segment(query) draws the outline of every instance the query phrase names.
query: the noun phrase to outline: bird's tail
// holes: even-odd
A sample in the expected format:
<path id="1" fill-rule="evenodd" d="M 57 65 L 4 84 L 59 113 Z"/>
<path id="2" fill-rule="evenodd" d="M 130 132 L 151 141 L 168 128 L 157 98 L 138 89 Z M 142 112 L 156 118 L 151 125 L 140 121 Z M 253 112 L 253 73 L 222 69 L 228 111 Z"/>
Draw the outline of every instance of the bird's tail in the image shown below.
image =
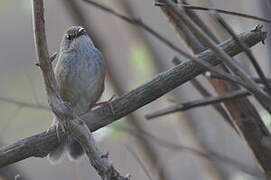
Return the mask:
<path id="1" fill-rule="evenodd" d="M 57 164 L 61 162 L 63 155 L 65 152 L 66 148 L 66 144 L 67 144 L 66 140 L 65 140 L 51 152 L 49 153 L 47 157 L 50 163 L 54 165 L 55 164 Z"/>
<path id="2" fill-rule="evenodd" d="M 66 151 L 70 160 L 75 160 L 79 158 L 84 152 L 84 151 L 80 144 L 76 141 L 75 140 L 68 137 L 67 137 L 63 139 L 63 140 L 53 151 L 49 153 L 47 157 L 50 163 L 52 164 L 56 164 L 60 163 L 63 158 L 63 154 L 64 155 Z M 51 126 L 55 126 L 58 122 L 58 121 L 55 117 Z"/>

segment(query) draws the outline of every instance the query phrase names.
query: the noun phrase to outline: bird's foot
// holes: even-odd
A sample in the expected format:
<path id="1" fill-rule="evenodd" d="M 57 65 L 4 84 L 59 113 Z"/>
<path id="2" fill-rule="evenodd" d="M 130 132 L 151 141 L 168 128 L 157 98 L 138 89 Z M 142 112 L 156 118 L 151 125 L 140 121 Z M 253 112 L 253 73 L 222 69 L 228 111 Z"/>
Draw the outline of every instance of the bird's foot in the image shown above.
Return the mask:
<path id="1" fill-rule="evenodd" d="M 109 100 L 96 103 L 92 106 L 91 105 L 91 109 L 98 106 L 109 106 L 109 107 L 113 116 L 114 114 L 115 116 L 115 112 L 111 102 L 112 102 L 115 97 L 115 95 L 113 95 Z"/>
<path id="2" fill-rule="evenodd" d="M 61 131 L 65 132 L 64 127 L 58 122 L 56 122 L 48 128 L 46 132 L 48 133 L 48 132 L 52 130 L 56 130 L 56 133 L 58 141 L 61 142 L 60 134 L 60 130 L 63 130 Z"/>

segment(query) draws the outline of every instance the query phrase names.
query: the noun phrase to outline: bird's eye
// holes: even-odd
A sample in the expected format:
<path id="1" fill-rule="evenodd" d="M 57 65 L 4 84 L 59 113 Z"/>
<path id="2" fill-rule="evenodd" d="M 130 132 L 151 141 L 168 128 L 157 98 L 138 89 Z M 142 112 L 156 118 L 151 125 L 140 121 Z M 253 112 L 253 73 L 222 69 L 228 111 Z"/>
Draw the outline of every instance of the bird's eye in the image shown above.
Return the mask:
<path id="1" fill-rule="evenodd" d="M 72 39 L 71 35 L 66 35 L 66 39 L 71 40 Z"/>

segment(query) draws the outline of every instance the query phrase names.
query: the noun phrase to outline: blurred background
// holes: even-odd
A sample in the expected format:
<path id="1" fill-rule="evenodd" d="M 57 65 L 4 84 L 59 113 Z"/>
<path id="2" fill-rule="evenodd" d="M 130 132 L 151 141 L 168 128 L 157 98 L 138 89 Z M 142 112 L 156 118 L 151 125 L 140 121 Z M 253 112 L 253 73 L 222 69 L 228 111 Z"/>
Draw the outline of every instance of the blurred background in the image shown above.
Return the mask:
<path id="1" fill-rule="evenodd" d="M 212 107 L 204 107 L 170 115 L 147 121 L 144 115 L 174 104 L 202 98 L 190 84 L 186 83 L 172 92 L 138 110 L 131 115 L 113 124 L 94 133 L 99 145 L 103 150 L 108 152 L 116 168 L 124 174 L 131 174 L 132 179 L 149 179 L 137 159 L 139 158 L 154 179 L 167 180 L 181 179 L 186 180 L 227 180 L 243 180 L 264 179 L 252 175 L 242 170 L 235 164 L 226 163 L 220 159 L 203 157 L 184 149 L 171 147 L 175 144 L 193 148 L 206 153 L 215 152 L 221 155 L 234 160 L 245 166 L 256 174 L 260 173 L 253 156 L 246 144 L 221 117 Z M 177 54 L 155 38 L 141 29 L 125 22 L 80 0 L 45 0 L 46 31 L 49 49 L 51 54 L 58 51 L 62 35 L 70 25 L 82 25 L 86 27 L 95 42 L 106 58 L 108 73 L 105 92 L 102 99 L 107 100 L 113 95 L 121 95 L 152 79 L 158 73 L 164 71 L 174 66 L 171 61 Z M 0 96 L 7 98 L 29 103 L 47 105 L 47 99 L 40 69 L 35 65 L 36 61 L 32 28 L 32 7 L 31 0 L 0 0 L 0 85 Z M 0 145 L 10 144 L 22 138 L 47 130 L 51 123 L 52 113 L 47 110 L 27 107 L 0 101 Z M 20 174 L 22 179 L 33 179 L 45 180 L 49 179 L 70 180 L 100 179 L 96 172 L 90 165 L 85 156 L 75 162 L 69 161 L 66 157 L 63 163 L 52 166 L 45 158 L 30 158 L 20 162 L 9 168 L 16 168 L 11 176 L 5 175 L 8 171 L 2 172 L 3 179 L 13 179 L 13 175 Z M 154 6 L 153 0 L 99 0 L 98 2 L 106 5 L 123 14 L 132 16 L 140 19 L 175 44 L 190 51 L 176 33 L 159 7 Z M 259 1 L 251 0 L 189 0 L 189 4 L 209 7 L 213 7 L 270 18 L 270 3 L 266 0 Z M 264 46 L 260 44 L 252 48 L 252 49 L 268 77 L 270 74 L 270 36 Z M 242 32 L 264 23 L 235 16 L 222 15 L 236 32 Z M 197 11 L 198 15 L 203 18 L 205 23 L 211 28 L 221 42 L 230 37 L 209 16 L 207 12 Z M 245 68 L 250 74 L 255 74 L 245 57 L 239 54 L 238 58 Z M 215 92 L 203 77 L 198 78 L 211 92 Z M 146 138 L 134 132 L 146 132 L 154 136 Z M 268 122 L 269 118 L 264 111 L 259 110 L 264 119 Z M 270 31 L 270 26 L 265 25 L 265 30 Z M 154 140 L 156 137 L 162 141 Z M 180 56 L 180 60 L 186 60 Z"/>

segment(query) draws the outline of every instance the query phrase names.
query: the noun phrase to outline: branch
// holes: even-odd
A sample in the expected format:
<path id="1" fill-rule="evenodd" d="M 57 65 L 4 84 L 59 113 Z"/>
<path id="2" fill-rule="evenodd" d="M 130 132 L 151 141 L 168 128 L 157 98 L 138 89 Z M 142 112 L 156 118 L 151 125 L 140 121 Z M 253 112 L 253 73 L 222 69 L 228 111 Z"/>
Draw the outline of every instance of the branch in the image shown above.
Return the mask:
<path id="1" fill-rule="evenodd" d="M 83 12 L 80 6 L 80 1 L 74 0 L 61 0 L 63 4 L 68 12 L 67 14 L 71 16 L 71 18 L 74 22 L 74 24 L 78 24 L 82 25 L 93 39 L 94 45 L 103 52 L 104 58 L 107 62 L 107 76 L 111 85 L 111 87 L 117 95 L 120 95 L 127 91 L 123 83 L 118 77 L 123 75 L 119 70 L 114 69 L 115 65 L 111 63 L 118 62 L 113 58 L 117 58 L 110 52 L 106 50 L 108 49 L 104 46 L 106 43 L 103 38 L 99 38 L 100 36 L 97 28 L 92 26 L 96 26 L 90 22 L 92 22 L 87 19 L 87 15 Z M 169 179 L 169 174 L 165 167 L 160 159 L 161 158 L 157 150 L 148 139 L 142 138 L 137 138 L 137 142 L 148 161 L 148 163 L 152 169 L 156 169 L 159 176 L 158 180 L 165 180 Z M 145 126 L 140 122 L 136 114 L 131 113 L 126 117 L 127 123 L 131 124 L 131 127 L 134 127 L 136 129 L 140 129 L 144 130 Z M 124 1 L 119 1 L 114 5 L 125 3 Z"/>
<path id="2" fill-rule="evenodd" d="M 253 93 L 256 98 L 269 113 L 271 113 L 271 97 L 262 90 L 254 81 L 250 79 L 249 75 L 243 70 L 237 62 L 232 59 L 229 55 L 219 48 L 215 42 L 211 39 L 210 39 L 208 35 L 200 29 L 200 27 L 195 24 L 188 16 L 184 14 L 183 10 L 177 8 L 175 3 L 174 3 L 170 0 L 165 0 L 165 2 L 178 16 L 189 29 L 194 33 L 196 37 L 200 40 L 216 54 L 220 59 L 226 65 L 237 75 L 241 78 L 244 82 L 243 86 L 248 89 L 251 93 Z M 257 25 L 255 30 L 259 29 Z"/>
<path id="3" fill-rule="evenodd" d="M 194 61 L 211 71 L 221 75 L 233 82 L 241 85 L 245 87 L 248 87 L 249 85 L 240 80 L 240 78 L 232 74 L 217 70 L 217 69 L 212 67 L 208 62 L 200 61 L 196 58 L 180 48 L 175 45 L 156 31 L 147 25 L 139 19 L 136 19 L 125 16 L 106 6 L 96 2 L 92 0 L 83 0 L 86 2 L 102 10 L 119 18 L 133 25 L 136 25 L 148 32 L 156 38 L 162 42 L 170 48 L 178 53 L 184 57 Z"/>
<path id="4" fill-rule="evenodd" d="M 224 163 L 233 167 L 240 171 L 242 171 L 258 178 L 263 178 L 264 176 L 265 175 L 260 172 L 258 172 L 257 168 L 255 169 L 248 166 L 235 160 L 211 150 L 208 151 L 208 153 L 202 151 L 195 148 L 190 147 L 180 144 L 173 143 L 169 141 L 155 136 L 145 131 L 136 131 L 130 128 L 128 128 L 121 126 L 115 126 L 113 127 L 117 129 L 126 132 L 126 133 L 134 136 L 143 137 L 143 136 L 149 139 L 153 142 L 165 148 L 176 151 L 181 152 L 187 151 L 188 152 L 197 156 L 199 156 L 207 159 L 211 161 L 218 160 L 222 163 Z"/>
<path id="5" fill-rule="evenodd" d="M 268 23 L 271 23 L 271 20 L 269 19 L 256 16 L 248 14 L 236 12 L 222 9 L 216 8 L 212 8 L 199 6 L 193 5 L 182 4 L 183 7 L 187 9 L 194 10 L 211 11 L 216 11 L 220 13 L 231 15 L 237 16 L 245 18 L 252 19 Z M 156 0 L 155 5 L 158 6 L 165 6 L 166 4 L 161 2 L 157 2 Z"/>
<path id="6" fill-rule="evenodd" d="M 262 80 L 266 88 L 268 93 L 270 94 L 271 92 L 271 87 L 263 71 L 257 61 L 255 57 L 251 51 L 246 45 L 245 43 L 239 40 L 236 34 L 233 30 L 226 22 L 221 16 L 214 11 L 212 11 L 212 14 L 215 18 L 221 25 L 232 37 L 239 45 L 243 50 L 247 56 L 254 67 L 258 75 Z"/>
<path id="7" fill-rule="evenodd" d="M 204 97 L 208 97 L 212 96 L 212 94 L 208 92 L 208 90 L 202 85 L 200 81 L 199 81 L 195 78 L 190 81 L 190 82 L 197 91 Z M 231 120 L 228 114 L 221 104 L 212 104 L 212 105 L 214 109 L 215 110 L 219 113 L 230 126 L 235 129 L 234 125 Z M 181 64 L 181 62 L 178 58 L 174 58 L 172 62 L 176 65 Z"/>
<path id="8" fill-rule="evenodd" d="M 131 146 L 127 145 L 126 144 L 126 149 L 128 150 L 138 163 L 148 178 L 149 180 L 153 180 L 152 176 L 148 170 L 144 165 L 144 164 L 141 160 L 139 156 L 137 154 L 133 149 Z"/>
<path id="9" fill-rule="evenodd" d="M 183 63 L 157 75 L 154 79 L 129 92 L 114 100 L 112 103 L 115 113 L 113 116 L 110 108 L 106 106 L 97 109 L 84 115 L 79 117 L 84 120 L 89 128 L 92 132 L 105 126 L 110 124 L 119 119 L 138 109 L 162 96 L 168 92 L 192 79 L 206 71 L 207 70 L 193 61 L 187 61 Z M 0 168 L 7 165 L 11 164 L 30 157 L 44 157 L 59 144 L 58 140 L 56 136 L 56 132 L 55 130 L 48 133 L 44 132 L 18 141 L 13 144 L 0 148 Z M 239 35 L 239 38 L 243 40 L 250 47 L 260 42 L 266 38 L 266 32 L 258 31 L 249 31 Z M 234 56 L 241 52 L 241 49 L 234 40 L 230 39 L 219 45 L 221 48 L 231 56 Z M 199 60 L 207 62 L 215 66 L 222 62 L 210 51 L 206 50 L 198 55 Z M 63 138 L 63 133 L 61 130 L 59 134 Z"/>
<path id="10" fill-rule="evenodd" d="M 230 92 L 226 94 L 215 97 L 207 97 L 203 99 L 199 100 L 190 101 L 190 102 L 181 103 L 173 107 L 169 107 L 155 112 L 150 114 L 148 114 L 145 116 L 148 120 L 162 116 L 176 112 L 188 110 L 193 108 L 205 106 L 223 102 L 229 100 L 235 99 L 236 98 L 240 98 L 251 94 L 247 91 L 241 90 L 237 90 L 239 91 Z"/>
<path id="11" fill-rule="evenodd" d="M 224 104 L 228 111 L 230 115 L 235 128 L 240 135 L 244 138 L 249 146 L 253 152 L 258 163 L 267 175 L 271 174 L 271 169 L 270 162 L 271 158 L 269 153 L 270 149 L 262 142 L 264 138 L 270 136 L 269 131 L 263 122 L 257 110 L 250 102 L 247 98 L 243 98 L 239 99 L 233 99 L 235 100 L 225 102 Z M 236 90 L 236 89 L 240 89 L 236 84 L 228 83 L 223 81 L 207 78 L 211 83 L 217 92 L 220 96 L 221 94 Z M 169 9 L 168 11 L 175 12 L 169 7 L 161 9 Z M 183 22 L 179 17 L 177 21 Z M 199 24 L 203 23 L 200 19 L 201 23 L 196 23 L 201 27 Z M 190 17 L 195 20 L 198 18 Z M 192 47 L 193 50 L 196 47 Z M 181 11 L 183 14 L 185 12 Z M 185 40 L 188 38 L 184 38 Z M 225 67 L 223 67 L 226 71 Z M 190 44 L 190 42 L 187 43 Z"/>
<path id="12" fill-rule="evenodd" d="M 19 101 L 11 98 L 5 97 L 1 97 L 0 95 L 0 101 L 8 103 L 14 104 L 20 107 L 25 107 L 37 109 L 47 110 L 51 110 L 50 109 L 49 107 L 45 105 L 37 104 L 30 103 Z"/>
<path id="13" fill-rule="evenodd" d="M 35 42 L 38 60 L 39 60 L 39 65 L 42 71 L 43 77 L 45 82 L 46 90 L 49 99 L 49 103 L 52 109 L 59 121 L 60 125 L 65 132 L 65 135 L 69 135 L 78 141 L 85 151 L 88 157 L 91 164 L 97 171 L 103 180 L 128 180 L 130 177 L 123 177 L 113 166 L 109 161 L 107 157 L 103 157 L 101 152 L 97 146 L 94 140 L 90 131 L 86 125 L 85 122 L 80 119 L 77 114 L 75 114 L 72 108 L 70 108 L 68 103 L 63 101 L 60 97 L 57 87 L 57 83 L 54 75 L 52 66 L 50 58 L 48 53 L 46 36 L 45 31 L 44 11 L 43 0 L 33 0 L 33 9 L 34 31 Z M 69 132 L 71 134 L 66 134 Z"/>

